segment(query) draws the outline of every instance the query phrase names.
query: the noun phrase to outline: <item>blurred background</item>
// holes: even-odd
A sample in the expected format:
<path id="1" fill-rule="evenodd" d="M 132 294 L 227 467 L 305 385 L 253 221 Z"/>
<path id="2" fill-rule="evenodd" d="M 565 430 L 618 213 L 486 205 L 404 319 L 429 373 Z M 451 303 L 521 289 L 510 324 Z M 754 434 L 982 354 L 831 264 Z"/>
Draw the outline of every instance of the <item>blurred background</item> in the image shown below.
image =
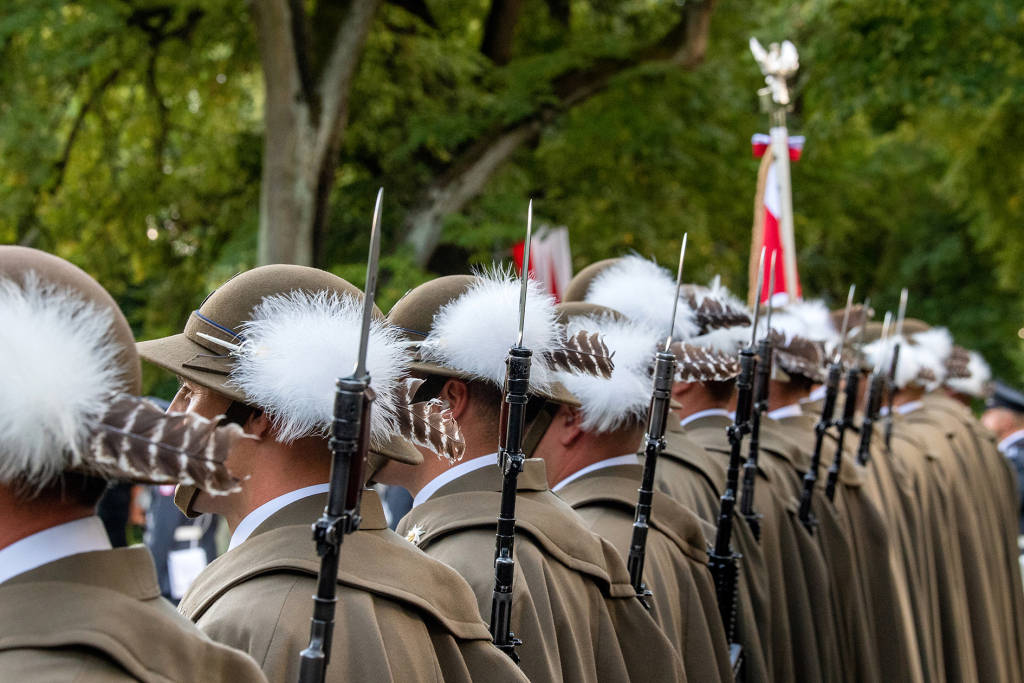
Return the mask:
<path id="1" fill-rule="evenodd" d="M 54 252 L 92 273 L 118 300 L 141 339 L 175 333 L 208 293 L 236 272 L 270 260 L 322 266 L 362 286 L 374 195 L 384 185 L 382 280 L 377 299 L 385 311 L 410 287 L 432 277 L 507 259 L 524 232 L 527 199 L 534 198 L 536 222 L 568 226 L 574 268 L 632 251 L 674 265 L 683 233 L 688 230 L 687 280 L 704 283 L 717 274 L 741 296 L 745 295 L 758 162 L 751 154 L 751 136 L 769 129 L 756 94 L 765 82 L 747 47 L 751 35 L 766 44 L 788 38 L 801 50 L 789 131 L 808 140 L 792 172 L 797 248 L 804 294 L 840 305 L 851 282 L 881 311 L 896 306 L 901 287 L 911 288 L 909 315 L 949 327 L 959 344 L 983 352 L 997 375 L 1018 382 L 1024 372 L 1021 331 L 1024 321 L 1024 23 L 1023 3 L 998 0 L 809 0 L 797 3 L 762 0 L 252 0 L 92 0 L 81 2 L 6 0 L 0 9 L 0 243 L 18 243 Z M 146 393 L 170 399 L 177 383 L 146 365 Z"/>

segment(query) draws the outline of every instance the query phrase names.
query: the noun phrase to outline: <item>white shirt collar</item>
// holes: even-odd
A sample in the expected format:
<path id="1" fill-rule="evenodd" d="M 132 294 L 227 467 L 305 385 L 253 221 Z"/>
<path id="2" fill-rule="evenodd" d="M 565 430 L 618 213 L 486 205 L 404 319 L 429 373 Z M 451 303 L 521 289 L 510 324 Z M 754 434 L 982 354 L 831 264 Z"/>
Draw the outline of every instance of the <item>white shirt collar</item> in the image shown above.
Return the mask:
<path id="1" fill-rule="evenodd" d="M 800 404 L 813 402 L 824 399 L 827 392 L 827 385 L 819 385 L 812 390 L 808 396 L 799 400 Z"/>
<path id="2" fill-rule="evenodd" d="M 112 548 L 110 541 L 102 522 L 98 516 L 90 516 L 81 519 L 54 526 L 26 537 L 0 550 L 0 584 L 19 575 L 60 559 L 82 553 L 107 550 Z"/>
<path id="3" fill-rule="evenodd" d="M 999 443 L 997 447 L 999 451 L 1005 453 L 1008 448 L 1018 441 L 1024 438 L 1024 429 L 1020 429 L 1010 434 L 1002 440 Z"/>
<path id="4" fill-rule="evenodd" d="M 414 498 L 412 507 L 414 508 L 425 502 L 444 485 L 462 476 L 487 466 L 498 464 L 498 454 L 495 453 L 478 457 L 456 465 L 443 472 L 428 483 Z"/>
<path id="5" fill-rule="evenodd" d="M 329 484 L 325 483 L 306 487 L 294 490 L 271 500 L 255 509 L 243 518 L 231 536 L 228 550 L 233 549 L 242 543 L 265 521 L 272 515 L 286 506 L 304 498 L 329 492 Z"/>
<path id="6" fill-rule="evenodd" d="M 731 413 L 724 409 L 707 409 L 705 410 L 701 410 L 686 417 L 681 420 L 680 425 L 685 427 L 688 424 L 698 419 L 709 416 L 721 416 L 730 417 Z"/>
<path id="7" fill-rule="evenodd" d="M 605 468 L 621 465 L 640 464 L 638 454 L 632 453 L 626 455 L 609 458 L 587 466 L 568 476 L 556 484 L 551 490 L 556 492 L 575 480 L 591 472 Z"/>
<path id="8" fill-rule="evenodd" d="M 901 415 L 905 415 L 924 406 L 923 402 L 919 400 L 916 401 L 912 401 L 899 406 L 894 407 L 894 410 Z"/>
<path id="9" fill-rule="evenodd" d="M 766 415 L 771 419 L 776 420 L 803 415 L 802 409 L 799 403 L 795 403 L 767 412 Z"/>

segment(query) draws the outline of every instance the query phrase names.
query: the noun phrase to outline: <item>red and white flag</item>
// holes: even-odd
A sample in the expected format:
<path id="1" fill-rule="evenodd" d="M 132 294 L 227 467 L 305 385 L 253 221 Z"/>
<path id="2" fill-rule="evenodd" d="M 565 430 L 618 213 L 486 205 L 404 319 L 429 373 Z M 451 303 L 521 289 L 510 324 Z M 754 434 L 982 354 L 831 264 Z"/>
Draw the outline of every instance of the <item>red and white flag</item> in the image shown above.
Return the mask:
<path id="1" fill-rule="evenodd" d="M 542 226 L 532 238 L 529 271 L 530 277 L 542 283 L 546 291 L 553 296 L 559 303 L 573 275 L 568 229 L 564 226 L 556 228 Z M 512 256 L 518 273 L 521 275 L 525 243 L 521 241 L 512 247 Z"/>
<path id="2" fill-rule="evenodd" d="M 793 298 L 801 298 L 802 292 L 798 274 L 795 283 L 795 297 L 791 297 L 787 289 L 784 264 L 784 242 L 780 231 L 782 204 L 777 164 L 771 153 L 771 136 L 763 134 L 755 134 L 752 139 L 753 155 L 757 158 L 764 158 L 759 172 L 758 191 L 755 201 L 755 220 L 752 243 L 751 260 L 751 299 L 755 293 L 757 267 L 762 247 L 766 247 L 766 269 L 773 253 L 777 253 L 775 275 L 775 304 L 780 305 Z M 792 136 L 788 138 L 789 159 L 794 162 L 800 159 L 805 140 L 804 136 Z M 766 281 L 762 292 L 761 303 L 767 302 L 770 286 Z"/>

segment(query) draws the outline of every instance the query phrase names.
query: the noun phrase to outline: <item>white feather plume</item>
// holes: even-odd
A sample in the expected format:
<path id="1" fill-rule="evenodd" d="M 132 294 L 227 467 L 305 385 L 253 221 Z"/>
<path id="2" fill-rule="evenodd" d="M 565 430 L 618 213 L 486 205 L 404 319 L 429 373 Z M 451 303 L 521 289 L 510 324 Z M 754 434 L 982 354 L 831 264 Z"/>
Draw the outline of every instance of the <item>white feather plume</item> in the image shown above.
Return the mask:
<path id="1" fill-rule="evenodd" d="M 975 351 L 968 351 L 969 360 L 967 367 L 970 376 L 966 378 L 950 378 L 946 380 L 946 384 L 955 391 L 979 398 L 984 397 L 986 385 L 990 382 L 992 376 L 990 367 L 981 354 Z"/>
<path id="2" fill-rule="evenodd" d="M 598 274 L 591 283 L 585 297 L 586 302 L 601 305 L 619 312 L 631 319 L 644 321 L 658 330 L 660 336 L 667 336 L 671 322 L 676 292 L 675 280 L 669 271 L 637 255 L 630 255 L 619 259 L 616 263 Z M 693 314 L 685 300 L 680 300 L 672 337 L 677 340 L 687 340 L 699 331 L 693 319 Z"/>
<path id="3" fill-rule="evenodd" d="M 701 347 L 714 349 L 721 352 L 735 356 L 751 342 L 751 329 L 749 325 L 716 329 L 706 334 L 687 340 L 690 344 Z"/>
<path id="4" fill-rule="evenodd" d="M 333 414 L 335 379 L 351 375 L 356 366 L 361 331 L 363 302 L 355 297 L 322 291 L 315 294 L 295 291 L 268 297 L 254 310 L 252 319 L 243 325 L 242 334 L 245 338 L 231 374 L 232 383 L 242 389 L 254 404 L 264 409 L 275 420 L 279 439 L 287 443 L 306 436 L 328 434 Z M 367 367 L 372 388 L 376 396 L 371 412 L 371 436 L 377 445 L 397 434 L 396 417 L 403 395 L 408 355 L 399 333 L 385 322 L 374 320 L 371 325 L 367 354 Z"/>
<path id="5" fill-rule="evenodd" d="M 498 387 L 503 386 L 508 350 L 518 339 L 519 311 L 521 283 L 509 270 L 496 269 L 481 273 L 465 293 L 457 299 L 445 305 L 435 316 L 431 332 L 419 346 L 420 358 L 490 382 Z M 523 345 L 534 353 L 529 382 L 533 390 L 547 391 L 552 385 L 554 374 L 540 359 L 559 346 L 560 340 L 555 303 L 537 281 L 530 279 L 528 288 L 524 326 Z"/>
<path id="6" fill-rule="evenodd" d="M 890 362 L 893 346 L 898 339 L 900 346 L 895 381 L 899 389 L 915 383 L 930 391 L 941 385 L 945 378 L 945 360 L 952 349 L 953 342 L 950 333 L 944 328 L 933 328 L 926 331 L 911 335 L 909 339 L 902 337 L 886 339 L 884 346 L 881 340 L 877 340 L 865 346 L 864 352 L 870 364 L 876 364 L 879 353 L 884 350 L 883 364 Z M 935 379 L 925 379 L 928 374 Z M 883 366 L 882 371 L 887 372 L 888 368 Z"/>
<path id="7" fill-rule="evenodd" d="M 558 379 L 582 404 L 583 430 L 594 433 L 609 433 L 631 422 L 642 421 L 647 417 L 653 384 L 651 372 L 660 336 L 656 328 L 641 320 L 617 319 L 609 316 L 575 316 L 570 319 L 568 331 L 573 334 L 582 330 L 601 334 L 603 340 L 614 355 L 615 367 L 610 380 L 579 374 L 558 373 Z"/>
<path id="8" fill-rule="evenodd" d="M 694 291 L 694 296 L 699 307 L 705 299 L 710 298 L 717 301 L 723 305 L 736 310 L 749 313 L 748 306 L 727 288 L 721 281 L 721 275 L 716 274 L 706 288 L 697 287 Z"/>
<path id="9" fill-rule="evenodd" d="M 822 300 L 804 300 L 790 303 L 780 311 L 773 311 L 771 323 L 773 329 L 783 335 L 788 343 L 793 338 L 798 336 L 811 341 L 833 342 L 838 340 L 839 333 L 833 326 L 830 316 L 830 311 Z"/>
<path id="10" fill-rule="evenodd" d="M 0 401 L 0 483 L 31 482 L 41 487 L 53 481 L 61 472 L 79 461 L 93 427 L 105 410 L 111 394 L 122 389 L 123 376 L 117 359 L 119 350 L 112 331 L 114 319 L 112 312 L 82 300 L 76 293 L 39 280 L 32 272 L 20 283 L 0 278 Z"/>

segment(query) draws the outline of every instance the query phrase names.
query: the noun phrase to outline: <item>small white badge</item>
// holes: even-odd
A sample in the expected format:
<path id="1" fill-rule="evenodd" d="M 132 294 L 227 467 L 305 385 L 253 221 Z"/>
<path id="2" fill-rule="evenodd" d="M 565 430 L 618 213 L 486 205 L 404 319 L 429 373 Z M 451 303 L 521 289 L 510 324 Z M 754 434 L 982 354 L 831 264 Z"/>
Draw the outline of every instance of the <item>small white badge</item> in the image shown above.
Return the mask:
<path id="1" fill-rule="evenodd" d="M 171 595 L 175 599 L 180 599 L 185 593 L 191 584 L 207 565 L 208 561 L 205 549 L 198 547 L 191 547 L 180 550 L 173 550 L 168 553 L 168 569 Z"/>

